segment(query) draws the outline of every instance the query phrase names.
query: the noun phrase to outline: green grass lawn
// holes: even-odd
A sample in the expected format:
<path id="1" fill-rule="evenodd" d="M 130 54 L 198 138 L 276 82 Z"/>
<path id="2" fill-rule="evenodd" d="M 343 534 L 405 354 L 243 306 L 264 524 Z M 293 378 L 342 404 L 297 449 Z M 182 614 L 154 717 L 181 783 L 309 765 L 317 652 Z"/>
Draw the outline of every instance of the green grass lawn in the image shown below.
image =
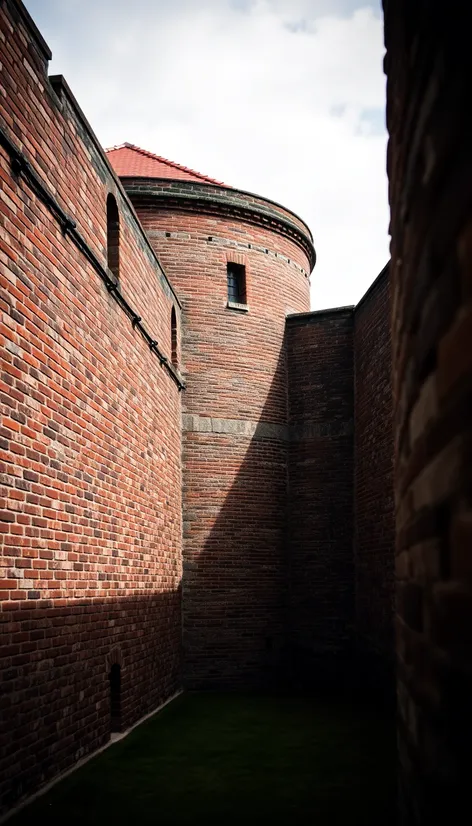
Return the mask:
<path id="1" fill-rule="evenodd" d="M 250 697 L 229 695 L 195 694 L 182 696 L 136 730 L 50 790 L 10 821 L 9 826 L 40 824 L 68 826 L 109 826 L 163 824 L 297 824 L 360 826 L 388 826 L 395 824 L 395 737 L 393 720 L 376 712 L 340 704 L 305 699 Z"/>

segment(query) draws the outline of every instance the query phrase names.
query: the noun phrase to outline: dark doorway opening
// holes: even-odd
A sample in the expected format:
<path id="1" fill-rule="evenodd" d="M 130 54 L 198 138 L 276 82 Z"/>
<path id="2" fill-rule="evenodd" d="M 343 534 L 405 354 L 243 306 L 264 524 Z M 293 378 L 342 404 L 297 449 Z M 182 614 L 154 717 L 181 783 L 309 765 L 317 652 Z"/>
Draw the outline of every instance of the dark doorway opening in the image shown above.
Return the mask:
<path id="1" fill-rule="evenodd" d="M 121 666 L 118 664 L 112 664 L 109 674 L 110 690 L 110 711 L 111 733 L 121 731 Z"/>

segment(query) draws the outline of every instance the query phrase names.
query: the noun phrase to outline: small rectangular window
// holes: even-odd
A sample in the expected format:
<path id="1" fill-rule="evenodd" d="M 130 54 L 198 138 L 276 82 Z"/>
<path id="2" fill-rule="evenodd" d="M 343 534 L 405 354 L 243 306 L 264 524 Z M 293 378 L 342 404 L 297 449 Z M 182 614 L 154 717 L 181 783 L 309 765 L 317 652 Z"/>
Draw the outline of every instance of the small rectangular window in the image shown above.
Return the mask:
<path id="1" fill-rule="evenodd" d="M 227 278 L 228 300 L 229 303 L 246 304 L 246 281 L 245 266 L 231 262 L 228 262 L 227 267 Z"/>

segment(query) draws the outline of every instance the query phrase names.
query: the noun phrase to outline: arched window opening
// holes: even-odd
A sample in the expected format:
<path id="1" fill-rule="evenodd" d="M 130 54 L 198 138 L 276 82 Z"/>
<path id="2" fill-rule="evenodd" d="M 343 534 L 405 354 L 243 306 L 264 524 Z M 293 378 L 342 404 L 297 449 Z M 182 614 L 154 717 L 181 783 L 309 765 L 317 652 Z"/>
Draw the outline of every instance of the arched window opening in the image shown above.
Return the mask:
<path id="1" fill-rule="evenodd" d="M 173 366 L 176 367 L 178 366 L 178 340 L 177 323 L 175 309 L 176 308 L 172 307 L 171 316 L 171 358 Z"/>
<path id="2" fill-rule="evenodd" d="M 111 733 L 121 731 L 121 666 L 116 663 L 111 666 L 109 674 L 110 692 L 110 715 Z"/>
<path id="3" fill-rule="evenodd" d="M 108 269 L 114 274 L 117 279 L 119 278 L 119 237 L 120 233 L 119 218 L 119 214 L 116 200 L 112 194 L 109 194 L 107 198 L 107 259 Z"/>

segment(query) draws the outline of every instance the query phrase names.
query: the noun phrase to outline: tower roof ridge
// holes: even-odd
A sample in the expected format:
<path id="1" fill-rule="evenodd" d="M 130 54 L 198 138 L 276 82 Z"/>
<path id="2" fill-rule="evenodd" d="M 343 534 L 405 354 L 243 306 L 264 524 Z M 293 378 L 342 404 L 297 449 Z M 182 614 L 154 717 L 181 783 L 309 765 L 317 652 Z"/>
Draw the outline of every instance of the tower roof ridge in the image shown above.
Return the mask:
<path id="1" fill-rule="evenodd" d="M 201 173 L 151 152 L 128 142 L 127 142 L 104 149 L 118 176 L 127 177 L 168 178 L 186 180 L 194 180 L 220 186 L 226 186 L 224 183 Z"/>

